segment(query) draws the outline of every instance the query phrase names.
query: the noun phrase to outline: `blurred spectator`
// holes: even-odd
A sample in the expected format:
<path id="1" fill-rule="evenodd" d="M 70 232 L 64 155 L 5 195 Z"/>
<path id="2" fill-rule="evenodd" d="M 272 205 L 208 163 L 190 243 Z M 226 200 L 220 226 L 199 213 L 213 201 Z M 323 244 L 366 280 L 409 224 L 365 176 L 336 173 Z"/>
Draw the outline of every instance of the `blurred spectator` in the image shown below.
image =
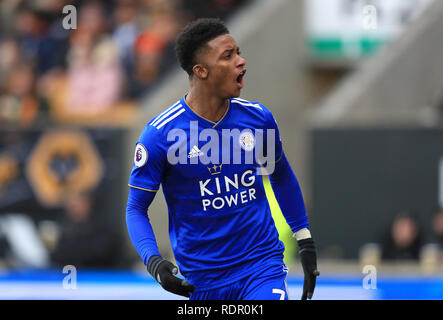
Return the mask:
<path id="1" fill-rule="evenodd" d="M 57 33 L 52 24 L 53 20 L 51 13 L 32 6 L 22 5 L 19 9 L 15 22 L 15 34 L 19 43 L 20 48 L 26 61 L 33 61 L 35 65 L 35 72 L 39 75 L 53 68 L 62 66 L 64 63 L 64 57 L 66 54 L 66 40 Z"/>
<path id="2" fill-rule="evenodd" d="M 139 96 L 144 92 L 148 92 L 159 79 L 171 66 L 175 64 L 175 54 L 173 48 L 175 37 L 184 23 L 180 9 L 175 0 L 166 0 L 160 1 L 156 0 L 152 0 L 146 3 L 146 19 L 141 22 L 142 27 L 140 32 L 135 40 L 133 48 L 134 52 L 134 65 L 132 70 L 128 73 L 129 79 L 127 90 L 127 95 L 132 98 Z"/>
<path id="3" fill-rule="evenodd" d="M 432 234 L 430 240 L 429 238 L 429 242 L 437 245 L 439 249 L 440 253 L 440 259 L 443 259 L 443 208 L 439 208 L 434 214 L 432 222 Z"/>
<path id="4" fill-rule="evenodd" d="M 71 195 L 66 202 L 65 216 L 59 225 L 59 238 L 51 252 L 51 261 L 58 267 L 62 267 L 66 265 L 73 265 L 79 268 L 110 268 L 117 267 L 121 261 L 117 261 L 121 255 L 119 249 L 121 245 L 119 238 L 113 231 L 109 229 L 104 218 L 97 215 L 97 208 L 93 196 L 88 194 Z"/>
<path id="5" fill-rule="evenodd" d="M 16 41 L 12 38 L 5 38 L 0 43 L 0 83 L 4 83 L 6 76 L 14 65 L 18 63 L 20 59 L 20 50 L 18 45 Z"/>
<path id="6" fill-rule="evenodd" d="M 68 54 L 68 90 L 66 98 L 66 103 L 68 108 L 71 113 L 99 113 L 111 107 L 117 102 L 120 97 L 121 89 L 123 81 L 123 74 L 118 59 L 118 51 L 117 47 L 110 36 L 106 32 L 108 27 L 103 6 L 98 2 L 89 2 L 80 8 L 78 29 L 72 33 L 71 42 L 71 47 Z"/>
<path id="7" fill-rule="evenodd" d="M 123 67 L 127 73 L 131 72 L 134 65 L 134 54 L 133 47 L 138 34 L 140 30 L 137 20 L 138 9 L 136 0 L 119 0 L 116 5 L 114 12 L 114 16 L 115 24 L 113 34 L 112 33 L 113 40 L 118 48 L 120 61 Z"/>
<path id="8" fill-rule="evenodd" d="M 390 227 L 381 244 L 382 254 L 382 260 L 390 260 L 394 261 L 409 260 L 418 260 L 422 243 L 422 236 L 419 224 L 417 218 L 412 214 L 408 212 L 401 212 L 396 215 Z"/>
<path id="9" fill-rule="evenodd" d="M 0 102 L 1 107 L 0 112 L 0 121 L 8 123 L 16 123 L 24 126 L 28 126 L 36 120 L 39 109 L 39 102 L 35 90 L 35 77 L 32 69 L 30 65 L 23 62 L 20 62 L 9 68 L 4 80 Z"/>

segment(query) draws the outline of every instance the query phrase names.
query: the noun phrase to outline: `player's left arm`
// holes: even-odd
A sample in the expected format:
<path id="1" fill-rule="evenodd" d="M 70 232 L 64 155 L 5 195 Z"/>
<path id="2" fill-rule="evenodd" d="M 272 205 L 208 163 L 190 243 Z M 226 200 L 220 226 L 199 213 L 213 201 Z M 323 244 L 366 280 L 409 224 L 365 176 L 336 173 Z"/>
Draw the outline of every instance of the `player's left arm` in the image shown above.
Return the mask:
<path id="1" fill-rule="evenodd" d="M 129 189 L 128 200 L 126 210 L 126 224 L 131 241 L 142 259 L 147 268 L 147 270 L 160 285 L 166 290 L 175 294 L 190 297 L 190 293 L 194 291 L 194 286 L 177 277 L 178 269 L 174 264 L 167 260 L 162 258 L 159 252 L 154 232 L 148 216 L 148 210 L 162 181 L 166 163 L 166 153 L 161 143 L 162 137 L 155 127 L 148 124 L 144 129 L 136 145 L 136 149 L 133 166 L 129 179 Z"/>
<path id="2" fill-rule="evenodd" d="M 277 159 L 275 163 L 273 172 L 269 176 L 270 182 L 276 198 L 281 210 L 297 241 L 302 265 L 305 276 L 303 289 L 302 300 L 311 299 L 313 294 L 316 282 L 316 278 L 319 274 L 317 267 L 317 257 L 315 244 L 309 229 L 309 223 L 303 197 L 299 183 L 285 155 L 280 138 L 278 127 L 271 113 L 268 111 L 268 129 L 274 129 L 275 137 L 275 155 L 274 159 Z"/>

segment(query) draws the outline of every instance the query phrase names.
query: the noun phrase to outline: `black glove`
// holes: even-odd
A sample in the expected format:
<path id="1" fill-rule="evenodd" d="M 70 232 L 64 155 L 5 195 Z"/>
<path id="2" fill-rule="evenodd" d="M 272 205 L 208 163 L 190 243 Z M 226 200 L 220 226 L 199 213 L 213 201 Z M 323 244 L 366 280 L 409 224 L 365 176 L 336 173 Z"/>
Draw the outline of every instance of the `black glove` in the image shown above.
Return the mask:
<path id="1" fill-rule="evenodd" d="M 174 276 L 178 273 L 178 268 L 170 262 L 157 255 L 154 255 L 149 259 L 147 268 L 149 272 L 164 289 L 172 293 L 186 297 L 190 297 L 190 292 L 194 291 L 195 287 L 186 281 Z"/>
<path id="2" fill-rule="evenodd" d="M 316 282 L 316 277 L 320 275 L 320 273 L 317 269 L 317 265 L 316 248 L 314 242 L 312 238 L 300 240 L 298 242 L 299 252 L 304 273 L 304 282 L 303 289 L 302 300 L 311 299 L 313 295 Z"/>

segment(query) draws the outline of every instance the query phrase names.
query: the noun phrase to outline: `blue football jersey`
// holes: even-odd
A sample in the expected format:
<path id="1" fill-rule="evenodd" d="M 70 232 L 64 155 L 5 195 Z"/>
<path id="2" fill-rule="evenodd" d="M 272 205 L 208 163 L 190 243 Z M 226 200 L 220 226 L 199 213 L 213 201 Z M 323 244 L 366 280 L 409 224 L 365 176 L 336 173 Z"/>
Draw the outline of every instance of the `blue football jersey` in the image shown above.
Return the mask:
<path id="1" fill-rule="evenodd" d="M 277 125 L 270 111 L 262 104 L 237 98 L 230 99 L 226 114 L 217 122 L 212 122 L 196 114 L 186 103 L 184 97 L 148 122 L 136 144 L 134 163 L 129 182 L 130 187 L 156 192 L 161 184 L 168 207 L 169 234 L 174 256 L 182 274 L 188 281 L 196 286 L 196 290 L 215 288 L 238 280 L 263 268 L 274 267 L 280 271 L 283 266 L 284 246 L 279 237 L 266 196 L 262 178 L 263 169 L 280 159 L 282 151 Z"/>

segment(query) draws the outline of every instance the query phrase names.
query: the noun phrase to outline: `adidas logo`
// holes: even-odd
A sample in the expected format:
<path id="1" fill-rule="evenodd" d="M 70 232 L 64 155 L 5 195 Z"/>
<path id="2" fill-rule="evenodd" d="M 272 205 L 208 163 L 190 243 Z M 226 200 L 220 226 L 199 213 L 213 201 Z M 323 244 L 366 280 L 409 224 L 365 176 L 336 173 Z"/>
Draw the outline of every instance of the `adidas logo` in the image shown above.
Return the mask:
<path id="1" fill-rule="evenodd" d="M 203 155 L 203 153 L 199 150 L 197 146 L 194 145 L 188 155 L 188 158 L 192 158 L 197 157 Z"/>

